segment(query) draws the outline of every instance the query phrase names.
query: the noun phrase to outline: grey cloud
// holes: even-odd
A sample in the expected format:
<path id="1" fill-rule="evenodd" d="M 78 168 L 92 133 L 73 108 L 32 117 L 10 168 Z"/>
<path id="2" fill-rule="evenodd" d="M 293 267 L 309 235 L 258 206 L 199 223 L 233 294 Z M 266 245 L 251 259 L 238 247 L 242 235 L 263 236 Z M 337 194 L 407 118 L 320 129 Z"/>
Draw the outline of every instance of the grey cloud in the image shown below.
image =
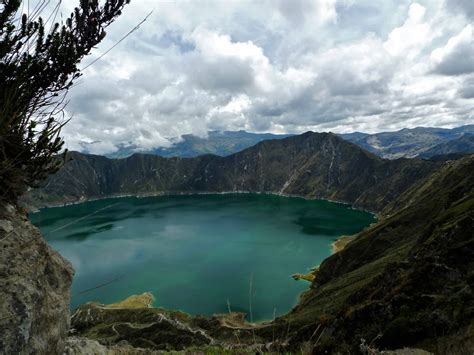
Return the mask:
<path id="1" fill-rule="evenodd" d="M 474 99 L 474 85 L 470 86 L 463 87 L 460 91 L 461 97 L 465 99 Z"/>
<path id="2" fill-rule="evenodd" d="M 458 92 L 461 98 L 466 99 L 474 99 L 474 76 L 464 81 L 462 85 L 459 89 Z"/>
<path id="3" fill-rule="evenodd" d="M 463 13 L 466 16 L 471 19 L 474 19 L 474 1 L 470 0 L 446 0 L 446 7 L 449 9 Z"/>
<path id="4" fill-rule="evenodd" d="M 306 21 L 306 17 L 311 10 L 313 5 L 310 1 L 300 0 L 277 0 L 278 8 L 283 17 L 285 17 L 288 21 L 297 26 L 302 25 Z"/>
<path id="5" fill-rule="evenodd" d="M 364 34 L 368 31 L 376 33 L 381 31 L 384 29 L 382 25 L 384 20 L 382 12 L 383 10 L 379 8 L 380 4 L 374 2 L 370 3 L 356 2 L 353 3 L 337 2 L 338 24 L 343 28 L 357 29 L 359 31 Z"/>
<path id="6" fill-rule="evenodd" d="M 210 63 L 202 60 L 199 57 L 187 64 L 187 74 L 191 82 L 205 90 L 218 91 L 224 90 L 228 92 L 240 92 L 253 86 L 255 74 L 252 68 L 248 63 L 236 58 L 223 58 L 218 61 Z"/>
<path id="7" fill-rule="evenodd" d="M 372 93 L 378 93 L 386 91 L 389 80 L 385 77 L 373 80 L 365 80 L 362 78 L 358 77 L 351 71 L 338 70 L 331 73 L 326 73 L 323 78 L 327 81 L 329 90 L 332 95 L 341 96 L 360 96 Z"/>
<path id="8" fill-rule="evenodd" d="M 166 48 L 171 46 L 175 46 L 179 49 L 181 53 L 186 53 L 195 50 L 195 47 L 193 43 L 184 39 L 181 34 L 175 31 L 171 31 L 167 30 L 158 40 L 156 45 Z"/>
<path id="9" fill-rule="evenodd" d="M 460 33 L 450 39 L 444 47 L 436 49 L 432 54 L 432 57 L 436 63 L 434 70 L 435 73 L 446 75 L 453 75 L 453 76 L 466 74 L 474 72 L 474 34 L 472 25 L 467 25 Z"/>
<path id="10" fill-rule="evenodd" d="M 436 73 L 444 75 L 453 75 L 453 76 L 471 73 L 474 72 L 474 50 L 473 43 L 466 43 L 459 46 L 445 57 L 444 57 L 442 61 L 435 66 L 434 71 Z"/>

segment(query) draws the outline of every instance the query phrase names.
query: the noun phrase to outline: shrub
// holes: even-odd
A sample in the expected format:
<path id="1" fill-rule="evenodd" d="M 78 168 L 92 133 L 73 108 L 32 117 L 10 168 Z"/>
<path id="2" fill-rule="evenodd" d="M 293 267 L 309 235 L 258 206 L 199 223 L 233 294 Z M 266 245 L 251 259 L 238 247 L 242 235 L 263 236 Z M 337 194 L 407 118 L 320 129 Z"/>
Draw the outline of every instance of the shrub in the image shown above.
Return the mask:
<path id="1" fill-rule="evenodd" d="M 22 0 L 1 0 L 0 5 L 0 104 L 0 199 L 15 203 L 19 196 L 30 187 L 36 187 L 46 176 L 59 168 L 60 160 L 55 157 L 61 150 L 64 144 L 59 132 L 65 123 L 64 114 L 67 93 L 81 74 L 78 64 L 106 35 L 105 29 L 120 15 L 123 8 L 131 0 L 105 0 L 103 4 L 96 0 L 80 0 L 79 4 L 65 21 L 60 23 L 54 22 L 59 9 L 60 1 L 45 20 L 40 16 L 46 9 L 48 1 L 38 1 L 36 7 L 27 14 L 21 14 Z"/>

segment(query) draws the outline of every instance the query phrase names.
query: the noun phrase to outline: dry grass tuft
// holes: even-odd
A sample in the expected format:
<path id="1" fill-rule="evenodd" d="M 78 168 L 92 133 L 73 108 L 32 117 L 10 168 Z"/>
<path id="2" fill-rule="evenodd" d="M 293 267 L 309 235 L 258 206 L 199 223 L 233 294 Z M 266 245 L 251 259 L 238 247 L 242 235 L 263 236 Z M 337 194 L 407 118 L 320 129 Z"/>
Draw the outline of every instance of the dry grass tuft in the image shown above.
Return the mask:
<path id="1" fill-rule="evenodd" d="M 151 308 L 153 303 L 155 299 L 153 295 L 149 292 L 146 292 L 140 295 L 133 295 L 120 302 L 107 305 L 106 304 L 106 308 Z"/>

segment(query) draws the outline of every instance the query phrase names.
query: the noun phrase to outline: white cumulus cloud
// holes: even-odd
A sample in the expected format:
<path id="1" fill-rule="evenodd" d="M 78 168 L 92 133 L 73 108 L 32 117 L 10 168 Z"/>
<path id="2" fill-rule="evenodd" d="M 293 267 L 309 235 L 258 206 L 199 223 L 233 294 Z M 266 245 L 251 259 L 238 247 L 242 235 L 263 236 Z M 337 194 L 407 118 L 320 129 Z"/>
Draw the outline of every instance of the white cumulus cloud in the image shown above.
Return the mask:
<path id="1" fill-rule="evenodd" d="M 68 148 L 102 154 L 110 153 L 122 146 L 131 146 L 139 150 L 171 145 L 177 136 L 192 133 L 204 137 L 209 130 L 239 130 L 298 133 L 309 130 L 344 132 L 356 130 L 371 132 L 423 125 L 450 127 L 473 122 L 474 96 L 473 92 L 474 57 L 472 0 L 389 0 L 385 1 L 353 0 L 265 0 L 258 1 L 178 0 L 170 2 L 133 1 L 109 29 L 107 39 L 84 62 L 84 66 L 106 51 L 153 9 L 153 14 L 140 28 L 99 61 L 85 71 L 80 83 L 71 92 L 68 112 L 73 118 L 63 131 Z M 68 13 L 77 0 L 66 0 L 61 5 L 63 13 Z"/>

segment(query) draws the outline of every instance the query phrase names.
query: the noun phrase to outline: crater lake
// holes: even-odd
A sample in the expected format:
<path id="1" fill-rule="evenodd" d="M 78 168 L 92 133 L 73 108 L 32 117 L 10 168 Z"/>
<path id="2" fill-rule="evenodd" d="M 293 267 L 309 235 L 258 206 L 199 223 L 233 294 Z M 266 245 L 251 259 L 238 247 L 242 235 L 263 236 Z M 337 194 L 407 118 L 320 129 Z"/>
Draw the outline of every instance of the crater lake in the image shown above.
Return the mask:
<path id="1" fill-rule="evenodd" d="M 150 292 L 155 296 L 154 306 L 179 310 L 192 314 L 210 315 L 235 311 L 248 313 L 251 305 L 253 321 L 269 319 L 287 312 L 297 303 L 299 294 L 310 286 L 308 282 L 290 278 L 293 273 L 306 273 L 331 254 L 331 245 L 339 236 L 354 234 L 375 221 L 373 214 L 353 209 L 347 205 L 325 201 L 261 194 L 202 194 L 138 198 L 128 197 L 92 201 L 68 206 L 43 209 L 30 215 L 32 222 L 39 227 L 50 245 L 71 262 L 75 270 L 72 291 L 71 308 L 92 301 L 108 304 L 117 302 L 135 294 Z"/>

